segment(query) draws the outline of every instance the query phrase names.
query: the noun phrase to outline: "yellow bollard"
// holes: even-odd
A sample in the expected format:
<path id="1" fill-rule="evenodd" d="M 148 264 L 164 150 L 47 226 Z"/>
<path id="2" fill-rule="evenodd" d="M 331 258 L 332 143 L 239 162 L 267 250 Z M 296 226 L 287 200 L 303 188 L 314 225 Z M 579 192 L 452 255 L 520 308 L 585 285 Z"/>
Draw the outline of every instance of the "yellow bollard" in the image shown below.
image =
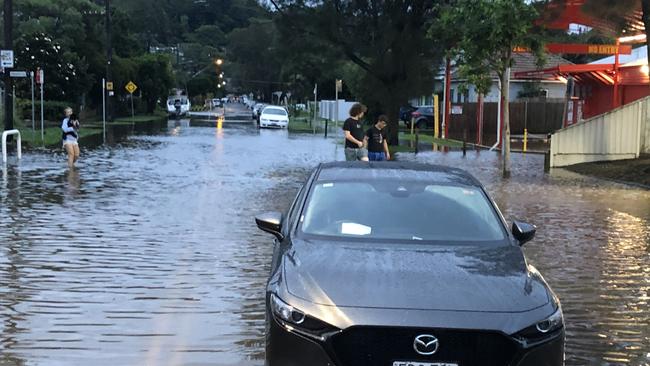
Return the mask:
<path id="1" fill-rule="evenodd" d="M 415 119 L 413 118 L 411 118 L 411 132 L 410 130 L 411 137 L 414 133 Z"/>
<path id="2" fill-rule="evenodd" d="M 527 150 L 527 138 L 528 136 L 527 129 L 524 129 L 524 133 L 523 146 L 523 152 L 525 153 Z"/>
<path id="3" fill-rule="evenodd" d="M 434 100 L 434 104 L 433 102 L 434 108 L 434 138 L 439 138 L 439 102 L 438 95 L 434 94 L 433 98 Z"/>

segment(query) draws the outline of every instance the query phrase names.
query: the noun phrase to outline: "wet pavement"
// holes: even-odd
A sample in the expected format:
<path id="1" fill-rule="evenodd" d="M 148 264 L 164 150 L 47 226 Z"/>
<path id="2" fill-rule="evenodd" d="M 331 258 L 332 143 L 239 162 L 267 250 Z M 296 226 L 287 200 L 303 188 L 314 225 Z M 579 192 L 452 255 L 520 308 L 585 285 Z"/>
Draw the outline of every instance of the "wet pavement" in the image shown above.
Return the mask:
<path id="1" fill-rule="evenodd" d="M 247 117 L 231 108 L 225 121 L 170 121 L 169 129 L 158 135 L 133 137 L 119 145 L 84 151 L 78 170 L 68 171 L 61 153 L 27 153 L 19 164 L 10 164 L 0 183 L 0 365 L 261 365 L 263 357 L 264 314 L 263 293 L 272 250 L 271 238 L 255 229 L 252 216 L 262 211 L 286 209 L 311 168 L 321 161 L 342 160 L 342 147 L 331 140 L 305 135 L 289 135 L 286 130 L 258 130 L 252 123 L 238 123 Z M 542 173 L 543 159 L 541 155 L 514 155 L 512 179 L 500 179 L 497 154 L 486 152 L 468 154 L 431 152 L 399 158 L 464 167 L 482 180 L 509 220 L 516 217 L 539 225 L 538 238 L 525 246 L 530 262 L 539 268 L 562 301 L 567 325 L 567 365 L 649 365 L 650 359 L 650 191 L 586 177 L 560 170 L 548 175 Z"/>

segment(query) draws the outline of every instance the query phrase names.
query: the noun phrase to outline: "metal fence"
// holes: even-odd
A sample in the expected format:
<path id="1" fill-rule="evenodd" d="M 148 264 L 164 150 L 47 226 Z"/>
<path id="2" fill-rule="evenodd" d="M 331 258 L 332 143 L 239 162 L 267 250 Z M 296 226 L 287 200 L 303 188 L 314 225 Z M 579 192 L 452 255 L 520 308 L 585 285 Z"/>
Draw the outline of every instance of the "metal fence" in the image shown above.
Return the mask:
<path id="1" fill-rule="evenodd" d="M 588 162 L 629 159 L 638 158 L 641 153 L 650 153 L 650 96 L 612 111 L 558 131 L 551 138 L 550 167 L 559 167 Z"/>

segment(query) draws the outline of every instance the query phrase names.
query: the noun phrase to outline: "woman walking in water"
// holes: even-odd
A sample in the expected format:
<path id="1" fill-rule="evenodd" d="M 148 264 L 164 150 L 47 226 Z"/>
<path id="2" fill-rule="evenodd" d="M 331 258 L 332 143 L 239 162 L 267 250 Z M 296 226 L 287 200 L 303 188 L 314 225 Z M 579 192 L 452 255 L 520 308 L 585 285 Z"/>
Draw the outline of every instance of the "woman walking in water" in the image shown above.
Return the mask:
<path id="1" fill-rule="evenodd" d="M 79 121 L 73 113 L 72 108 L 68 107 L 64 111 L 65 117 L 63 120 L 61 128 L 63 132 L 62 136 L 63 144 L 68 156 L 68 167 L 73 168 L 80 155 L 80 152 L 78 144 L 78 139 Z"/>

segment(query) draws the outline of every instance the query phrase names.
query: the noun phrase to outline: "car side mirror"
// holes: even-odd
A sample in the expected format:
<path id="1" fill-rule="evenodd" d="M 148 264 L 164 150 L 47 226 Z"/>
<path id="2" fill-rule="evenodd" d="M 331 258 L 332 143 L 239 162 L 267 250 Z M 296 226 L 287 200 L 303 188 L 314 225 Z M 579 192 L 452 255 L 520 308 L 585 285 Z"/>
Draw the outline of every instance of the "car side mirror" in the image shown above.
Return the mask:
<path id="1" fill-rule="evenodd" d="M 281 232 L 282 218 L 282 214 L 278 212 L 268 212 L 263 214 L 262 214 L 255 217 L 256 224 L 260 230 L 273 234 L 280 242 L 285 238 Z"/>
<path id="2" fill-rule="evenodd" d="M 514 221 L 512 227 L 512 233 L 514 237 L 518 240 L 520 245 L 522 245 L 527 242 L 533 239 L 536 233 L 536 226 L 528 223 L 518 221 Z"/>

